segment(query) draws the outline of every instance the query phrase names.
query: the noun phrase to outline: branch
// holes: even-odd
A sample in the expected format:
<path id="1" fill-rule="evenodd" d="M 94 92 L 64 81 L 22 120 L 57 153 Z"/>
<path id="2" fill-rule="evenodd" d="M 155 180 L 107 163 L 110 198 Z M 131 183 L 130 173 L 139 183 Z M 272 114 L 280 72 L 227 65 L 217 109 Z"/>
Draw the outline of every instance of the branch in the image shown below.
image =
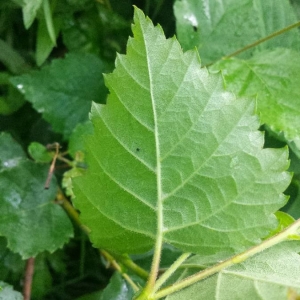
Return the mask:
<path id="1" fill-rule="evenodd" d="M 26 266 L 24 279 L 23 294 L 24 300 L 30 300 L 31 296 L 32 281 L 34 272 L 34 260 L 36 260 L 32 257 L 27 260 Z"/>
<path id="2" fill-rule="evenodd" d="M 253 256 L 283 241 L 296 239 L 299 239 L 300 219 L 299 219 L 290 226 L 285 229 L 279 233 L 264 241 L 260 244 L 253 247 L 222 262 L 204 270 L 193 275 L 187 278 L 161 290 L 153 295 L 151 299 L 159 299 L 176 292 L 197 282 L 217 273 L 226 268 L 236 264 L 240 263 Z"/>
<path id="3" fill-rule="evenodd" d="M 47 178 L 44 188 L 47 189 L 49 189 L 50 184 L 53 174 L 55 167 L 56 160 L 59 154 L 59 149 L 60 145 L 57 143 L 53 143 L 55 144 L 48 146 L 50 147 L 54 147 L 55 149 L 55 154 L 53 158 L 52 162 L 50 166 Z"/>
<path id="4" fill-rule="evenodd" d="M 300 26 L 300 21 L 297 22 L 286 27 L 271 34 L 252 43 L 247 45 L 244 47 L 232 53 L 221 58 L 222 60 L 227 59 L 231 57 L 235 56 L 243 52 L 260 44 L 264 42 L 282 34 L 290 30 Z M 206 65 L 203 67 L 207 67 L 214 64 L 216 61 L 214 62 Z"/>
<path id="5" fill-rule="evenodd" d="M 118 271 L 122 276 L 131 286 L 136 293 L 139 289 L 139 288 L 132 280 L 128 275 L 128 274 L 125 273 L 120 266 L 116 261 L 113 256 L 108 253 L 107 251 L 103 250 L 99 250 L 100 254 L 112 265 L 114 269 Z"/>

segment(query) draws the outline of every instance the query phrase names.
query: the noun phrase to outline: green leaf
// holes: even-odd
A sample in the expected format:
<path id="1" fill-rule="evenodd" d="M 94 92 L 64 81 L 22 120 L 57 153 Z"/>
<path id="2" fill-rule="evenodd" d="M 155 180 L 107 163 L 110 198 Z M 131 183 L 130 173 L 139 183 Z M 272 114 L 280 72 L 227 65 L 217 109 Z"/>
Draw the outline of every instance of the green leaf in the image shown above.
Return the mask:
<path id="1" fill-rule="evenodd" d="M 13 152 L 16 156 L 13 165 L 8 168 L 4 168 L 0 173 L 0 235 L 5 236 L 8 242 L 8 248 L 15 252 L 19 253 L 24 259 L 30 257 L 35 256 L 39 253 L 46 250 L 52 252 L 59 248 L 72 237 L 73 233 L 72 225 L 68 217 L 61 207 L 54 202 L 57 189 L 57 184 L 53 177 L 49 189 L 45 191 L 44 186 L 48 172 L 48 166 L 36 164 L 31 161 L 23 159 L 16 161 L 20 155 L 16 150 Z M 5 137 L 4 141 L 8 149 L 14 147 L 14 142 Z M 3 138 L 1 142 L 1 148 L 3 143 Z"/>
<path id="2" fill-rule="evenodd" d="M 76 166 L 65 172 L 64 173 L 63 175 L 62 186 L 65 190 L 65 193 L 66 195 L 72 197 L 70 198 L 74 198 L 73 187 L 72 182 L 72 178 L 74 178 L 80 176 L 84 174 L 86 170 L 84 168 L 76 167 Z"/>
<path id="3" fill-rule="evenodd" d="M 100 290 L 92 293 L 86 294 L 80 297 L 81 298 L 76 298 L 76 300 L 97 300 L 101 299 L 101 296 L 103 292 L 103 290 Z"/>
<path id="4" fill-rule="evenodd" d="M 50 289 L 52 285 L 53 281 L 53 277 L 50 270 L 48 261 L 47 260 L 47 254 L 43 253 L 36 257 L 34 264 L 34 273 L 32 285 L 32 298 L 37 299 L 43 299 L 43 295 L 44 297 Z"/>
<path id="5" fill-rule="evenodd" d="M 10 134 L 1 131 L 0 136 L 0 154 L 1 152 L 0 161 L 0 171 L 4 170 L 7 168 L 16 167 L 14 166 L 18 165 L 19 161 L 25 159 L 26 155 L 21 146 L 12 138 Z"/>
<path id="6" fill-rule="evenodd" d="M 89 120 L 88 122 L 80 124 L 79 123 L 73 131 L 69 139 L 68 151 L 71 156 L 76 159 L 76 153 L 80 152 L 80 153 L 84 154 L 84 136 L 91 135 L 93 132 L 93 128 L 92 124 Z"/>
<path id="7" fill-rule="evenodd" d="M 7 115 L 8 115 L 16 111 L 23 105 L 25 101 L 23 95 L 20 94 L 18 90 L 15 89 L 15 87 L 9 86 L 8 89 L 7 95 L 3 96 L 5 97 L 0 97 L 0 114 Z"/>
<path id="8" fill-rule="evenodd" d="M 298 275 L 300 270 L 300 257 L 298 253 L 300 250 L 300 243 L 292 241 L 279 244 L 251 258 L 244 262 L 223 270 L 219 273 L 167 297 L 166 300 L 180 300 L 184 299 L 195 300 L 201 299 L 210 300 L 241 300 L 268 300 L 297 299 L 291 296 L 300 293 L 300 280 Z M 192 263 L 196 263 L 195 257 Z"/>
<path id="9" fill-rule="evenodd" d="M 40 18 L 39 21 L 37 35 L 36 56 L 36 62 L 38 66 L 41 66 L 45 61 L 48 57 L 56 44 L 54 43 L 48 33 L 46 22 L 44 18 Z M 63 21 L 61 17 L 53 17 L 53 25 L 56 39 L 60 31 L 62 24 Z"/>
<path id="10" fill-rule="evenodd" d="M 270 237 L 280 232 L 284 229 L 292 224 L 295 220 L 293 217 L 286 213 L 281 211 L 277 211 L 275 214 L 277 218 L 278 222 L 279 223 L 277 228 L 270 233 L 268 237 Z"/>
<path id="11" fill-rule="evenodd" d="M 102 72 L 106 69 L 103 62 L 95 56 L 88 54 L 70 54 L 64 59 L 59 59 L 52 61 L 51 65 L 45 67 L 40 71 L 36 71 L 17 77 L 11 79 L 12 83 L 24 93 L 27 100 L 31 102 L 36 110 L 42 113 L 44 118 L 52 125 L 54 130 L 63 134 L 66 139 L 78 123 L 87 121 L 92 101 L 100 102 L 104 103 L 107 91 L 104 85 Z"/>
<path id="12" fill-rule="evenodd" d="M 133 297 L 134 293 L 131 287 L 129 286 L 118 272 L 115 272 L 110 280 L 109 284 L 108 285 L 103 291 L 102 296 L 98 299 L 103 300 L 108 300 L 106 299 L 115 300 L 131 300 Z"/>
<path id="13" fill-rule="evenodd" d="M 20 278 L 22 277 L 24 273 L 25 265 L 26 261 L 22 260 L 21 256 L 17 254 L 12 252 L 7 249 L 7 243 L 5 238 L 4 237 L 0 237 L 0 271 L 1 269 L 0 276 L 0 280 L 12 283 L 19 283 Z"/>
<path id="14" fill-rule="evenodd" d="M 249 60 L 231 59 L 221 61 L 212 67 L 215 69 L 222 69 L 225 80 L 227 89 L 241 96 L 252 96 L 257 95 L 257 110 L 263 123 L 265 123 L 275 132 L 283 132 L 287 140 L 292 140 L 300 150 L 300 122 L 299 118 L 300 108 L 300 104 L 299 100 L 300 96 L 300 67 L 299 63 L 300 57 L 300 53 L 289 49 L 277 49 L 272 51 L 264 51 L 259 53 Z"/>
<path id="15" fill-rule="evenodd" d="M 22 294 L 14 290 L 12 286 L 2 281 L 0 281 L 0 300 L 23 300 L 23 298 Z"/>
<path id="16" fill-rule="evenodd" d="M 183 54 L 180 45 L 174 38 L 166 40 L 160 27 L 154 27 L 138 8 L 135 12 L 133 29 L 134 37 L 129 39 L 126 56 L 120 54 L 116 61 L 116 70 L 105 78 L 111 93 L 106 106 L 93 104 L 91 117 L 94 127 L 94 135 L 86 141 L 87 164 L 89 168 L 85 175 L 74 179 L 75 205 L 81 212 L 81 219 L 91 230 L 91 239 L 96 246 L 119 252 L 137 253 L 152 248 L 156 237 L 184 251 L 208 255 L 219 252 L 232 253 L 259 242 L 278 223 L 273 213 L 286 203 L 286 197 L 281 192 L 288 186 L 291 176 L 285 171 L 288 166 L 286 149 L 262 149 L 264 142 L 263 133 L 258 131 L 259 123 L 254 113 L 254 103 L 247 99 L 236 99 L 232 94 L 224 91 L 221 74 L 213 75 L 201 68 L 197 51 L 191 51 Z"/>
<path id="17" fill-rule="evenodd" d="M 20 54 L 13 49 L 9 44 L 1 39 L 0 40 L 0 60 L 12 73 L 17 74 L 21 73 L 29 69 L 29 67 L 26 63 L 26 62 Z"/>
<path id="18" fill-rule="evenodd" d="M 45 180 L 47 179 L 48 166 L 37 165 L 30 161 L 23 161 L 13 168 L 0 172 L 0 208 L 1 212 L 0 221 L 0 235 L 5 236 L 8 241 L 8 248 L 15 252 L 19 253 L 24 259 L 30 257 L 35 256 L 39 253 L 46 250 L 52 252 L 61 247 L 66 243 L 73 234 L 72 225 L 68 217 L 61 207 L 54 202 L 57 186 L 53 178 L 49 190 L 44 189 Z"/>
<path id="19" fill-rule="evenodd" d="M 130 32 L 130 24 L 128 20 L 124 20 L 120 15 L 113 10 L 106 9 L 102 6 L 97 6 L 87 11 L 83 12 L 79 15 L 74 15 L 68 18 L 62 29 L 62 35 L 64 43 L 69 50 L 79 52 L 77 51 L 94 53 L 103 57 L 110 61 L 114 60 L 116 56 L 116 52 L 121 53 L 125 52 L 126 41 Z"/>
<path id="20" fill-rule="evenodd" d="M 25 28 L 27 29 L 31 26 L 33 22 L 36 17 L 37 13 L 43 2 L 43 0 L 23 0 L 23 16 Z"/>
<path id="21" fill-rule="evenodd" d="M 28 151 L 31 157 L 37 162 L 50 162 L 52 159 L 52 157 L 45 146 L 41 144 L 36 142 L 33 142 L 29 145 L 28 150 Z"/>
<path id="22" fill-rule="evenodd" d="M 49 36 L 53 44 L 56 45 L 56 36 L 57 36 L 55 31 L 56 31 L 53 24 L 53 19 L 52 12 L 50 7 L 49 0 L 43 0 L 43 8 L 44 16 L 48 33 Z"/>
<path id="23" fill-rule="evenodd" d="M 298 21 L 288 0 L 284 0 L 277 2 L 270 0 L 253 0 L 225 1 L 213 0 L 208 2 L 203 0 L 177 0 L 174 6 L 174 10 L 176 18 L 176 26 L 178 38 L 182 46 L 186 50 L 197 47 L 204 65 L 217 60 L 253 42 L 287 26 Z M 299 31 L 295 29 L 260 45 L 257 49 L 259 50 L 283 46 L 299 49 L 300 41 Z M 253 49 L 243 54 L 242 57 L 250 57 L 254 50 Z"/>

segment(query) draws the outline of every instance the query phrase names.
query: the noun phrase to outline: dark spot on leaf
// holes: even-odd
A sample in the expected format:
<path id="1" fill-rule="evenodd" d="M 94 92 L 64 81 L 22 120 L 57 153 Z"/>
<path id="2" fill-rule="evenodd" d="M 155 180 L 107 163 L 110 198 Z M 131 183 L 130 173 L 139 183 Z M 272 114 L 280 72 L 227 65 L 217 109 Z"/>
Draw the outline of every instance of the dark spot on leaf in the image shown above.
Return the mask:
<path id="1" fill-rule="evenodd" d="M 136 151 L 139 152 L 140 150 L 140 148 L 136 148 Z"/>
<path id="2" fill-rule="evenodd" d="M 197 26 L 193 26 L 193 31 L 196 32 L 198 31 L 198 27 Z"/>

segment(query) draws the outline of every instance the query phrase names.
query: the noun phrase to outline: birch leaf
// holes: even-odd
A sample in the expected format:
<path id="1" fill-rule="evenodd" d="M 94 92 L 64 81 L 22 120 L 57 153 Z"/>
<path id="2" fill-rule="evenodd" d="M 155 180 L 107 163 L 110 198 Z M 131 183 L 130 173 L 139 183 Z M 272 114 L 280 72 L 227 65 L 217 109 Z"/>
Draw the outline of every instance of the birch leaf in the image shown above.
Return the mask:
<path id="1" fill-rule="evenodd" d="M 220 74 L 209 74 L 206 69 L 201 69 L 199 57 L 196 51 L 183 52 L 176 38 L 166 39 L 160 27 L 152 24 L 137 8 L 134 16 L 133 36 L 128 42 L 126 55 L 119 55 L 116 61 L 116 68 L 112 74 L 106 76 L 106 83 L 110 91 L 107 105 L 93 104 L 90 118 L 94 126 L 94 134 L 86 140 L 86 155 L 89 168 L 85 175 L 74 179 L 75 204 L 80 211 L 82 220 L 91 230 L 91 239 L 96 246 L 119 252 L 137 253 L 152 248 L 157 238 L 182 250 L 208 255 L 221 252 L 228 254 L 239 251 L 256 243 L 278 225 L 273 213 L 286 203 L 286 198 L 282 193 L 290 182 L 290 175 L 284 171 L 288 166 L 286 149 L 263 149 L 264 140 L 263 133 L 258 131 L 259 121 L 254 112 L 254 102 L 248 99 L 239 99 L 223 89 L 223 80 Z"/>

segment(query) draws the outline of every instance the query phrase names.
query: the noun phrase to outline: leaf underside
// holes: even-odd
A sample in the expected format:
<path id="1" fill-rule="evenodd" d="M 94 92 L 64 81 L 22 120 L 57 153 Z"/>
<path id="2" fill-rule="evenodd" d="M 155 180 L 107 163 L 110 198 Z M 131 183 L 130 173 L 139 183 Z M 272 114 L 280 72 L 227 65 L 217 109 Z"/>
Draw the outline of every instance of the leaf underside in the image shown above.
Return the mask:
<path id="1" fill-rule="evenodd" d="M 300 280 L 298 275 L 300 271 L 300 257 L 298 253 L 300 249 L 300 245 L 299 241 L 292 241 L 279 244 L 251 258 L 244 262 L 223 270 L 217 274 L 210 277 L 166 298 L 166 300 L 179 300 L 183 299 L 196 300 L 200 299 L 215 300 L 237 300 L 241 299 L 262 300 L 269 300 L 296 299 L 297 293 L 299 296 L 300 290 Z M 194 267 L 198 262 L 195 256 L 193 262 Z"/>
<path id="2" fill-rule="evenodd" d="M 133 30 L 134 38 L 128 39 L 127 54 L 117 56 L 115 72 L 105 77 L 110 94 L 106 105 L 93 104 L 91 118 L 94 128 L 94 135 L 86 140 L 87 161 L 89 168 L 86 175 L 74 179 L 75 206 L 81 211 L 81 219 L 91 230 L 91 239 L 96 246 L 119 252 L 134 253 L 144 251 L 152 247 L 157 237 L 162 236 L 164 241 L 186 251 L 207 255 L 219 252 L 229 254 L 243 249 L 258 242 L 277 224 L 273 213 L 286 203 L 286 198 L 282 193 L 290 182 L 290 175 L 284 171 L 288 166 L 286 149 L 263 149 L 264 140 L 263 133 L 258 131 L 259 122 L 254 113 L 254 102 L 248 99 L 237 99 L 233 94 L 224 91 L 222 77 L 218 74 L 209 74 L 206 69 L 201 69 L 198 54 L 194 51 L 183 53 L 176 39 L 166 39 L 160 27 L 155 27 L 138 8 L 135 12 Z"/>

